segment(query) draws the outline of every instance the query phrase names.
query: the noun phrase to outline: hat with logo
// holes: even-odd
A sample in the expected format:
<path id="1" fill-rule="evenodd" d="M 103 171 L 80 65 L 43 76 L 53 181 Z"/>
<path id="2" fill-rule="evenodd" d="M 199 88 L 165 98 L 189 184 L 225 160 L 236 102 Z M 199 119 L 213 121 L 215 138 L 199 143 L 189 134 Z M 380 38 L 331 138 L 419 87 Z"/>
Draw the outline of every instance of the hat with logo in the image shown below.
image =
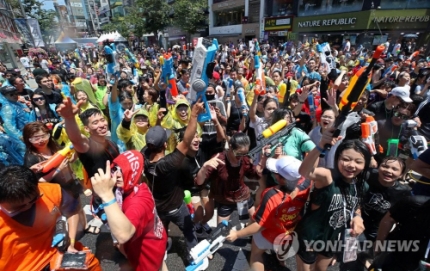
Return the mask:
<path id="1" fill-rule="evenodd" d="M 413 101 L 410 97 L 410 90 L 409 92 L 410 87 L 396 87 L 391 90 L 390 94 L 395 96 L 399 98 L 403 101 L 407 103 L 412 103 Z"/>
<path id="2" fill-rule="evenodd" d="M 288 181 L 296 181 L 300 179 L 301 175 L 299 174 L 299 170 L 301 163 L 301 161 L 291 156 L 285 156 L 278 159 L 270 158 L 268 158 L 266 164 L 266 168 L 270 171 L 274 173 L 278 173 L 279 174 Z"/>

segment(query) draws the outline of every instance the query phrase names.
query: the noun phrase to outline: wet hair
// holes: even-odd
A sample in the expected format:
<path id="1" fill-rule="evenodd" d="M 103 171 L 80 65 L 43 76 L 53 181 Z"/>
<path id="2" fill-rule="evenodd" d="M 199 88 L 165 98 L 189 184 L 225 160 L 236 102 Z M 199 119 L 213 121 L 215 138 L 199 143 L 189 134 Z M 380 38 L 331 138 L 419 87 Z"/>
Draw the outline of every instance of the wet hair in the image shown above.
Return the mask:
<path id="1" fill-rule="evenodd" d="M 48 128 L 41 122 L 31 122 L 27 124 L 26 124 L 23 129 L 23 139 L 24 143 L 29 151 L 34 153 L 38 153 L 38 151 L 37 150 L 29 140 L 34 134 L 40 131 L 41 131 L 47 134 L 51 134 Z M 52 139 L 52 135 L 49 139 L 47 147 L 53 152 L 55 152 L 59 149 L 53 138 Z"/>
<path id="2" fill-rule="evenodd" d="M 118 81 L 118 85 L 117 85 L 120 92 L 121 90 L 121 93 L 124 89 L 133 84 L 129 81 L 131 80 L 126 79 L 122 79 Z"/>
<path id="3" fill-rule="evenodd" d="M 250 139 L 245 133 L 239 132 L 237 133 L 236 133 L 230 138 L 229 143 L 230 147 L 234 150 L 235 150 L 241 147 L 249 147 L 250 145 Z"/>
<path id="4" fill-rule="evenodd" d="M 277 106 L 278 108 L 278 103 L 276 99 L 272 98 L 266 98 L 264 102 L 263 103 L 263 108 L 267 108 L 265 107 L 269 104 L 267 103 L 275 102 L 275 103 Z"/>
<path id="5" fill-rule="evenodd" d="M 50 104 L 48 104 L 46 95 L 42 90 L 38 89 L 37 89 L 33 92 L 32 92 L 29 94 L 31 102 L 33 106 L 33 108 L 37 108 L 37 105 L 34 103 L 33 98 L 34 95 L 38 95 L 42 96 L 45 100 L 45 106 L 48 111 L 49 105 Z"/>
<path id="6" fill-rule="evenodd" d="M 281 71 L 277 70 L 274 70 L 272 73 L 272 77 L 273 75 L 273 74 L 278 73 L 282 80 L 282 76 Z"/>
<path id="7" fill-rule="evenodd" d="M 278 121 L 284 119 L 287 114 L 289 114 L 292 119 L 294 119 L 294 115 L 292 111 L 288 109 L 284 108 L 279 108 L 275 110 L 274 111 L 272 115 L 272 123 L 271 125 L 276 123 Z"/>
<path id="8" fill-rule="evenodd" d="M 23 79 L 22 78 L 17 76 L 13 76 L 8 79 L 8 80 L 10 84 L 10 85 L 14 86 L 16 82 L 17 79 L 19 78 Z"/>
<path id="9" fill-rule="evenodd" d="M 100 109 L 96 108 L 91 108 L 86 110 L 79 115 L 79 117 L 81 120 L 84 126 L 86 126 L 88 125 L 88 121 L 89 117 L 91 117 L 97 115 L 103 115 Z"/>
<path id="10" fill-rule="evenodd" d="M 159 95 L 158 91 L 157 91 L 153 88 L 151 87 L 145 90 L 151 98 L 151 100 L 153 103 L 157 102 Z"/>
<path id="11" fill-rule="evenodd" d="M 34 172 L 27 167 L 21 166 L 9 166 L 4 168 L 0 169 L 0 202 L 4 202 L 13 203 L 22 202 L 30 196 L 36 194 L 38 190 L 38 180 Z"/>
<path id="12" fill-rule="evenodd" d="M 384 158 L 383 158 L 380 164 L 378 165 L 380 166 L 385 163 L 389 162 L 393 162 L 397 161 L 400 164 L 401 168 L 401 175 L 404 175 L 406 173 L 406 169 L 407 170 L 405 161 L 401 158 L 399 157 L 389 156 Z"/>
<path id="13" fill-rule="evenodd" d="M 129 92 L 123 91 L 118 95 L 118 98 L 120 103 L 127 99 L 133 100 L 132 97 L 132 96 Z"/>
<path id="14" fill-rule="evenodd" d="M 365 180 L 368 176 L 368 170 L 370 165 L 371 155 L 367 147 L 361 140 L 357 139 L 351 140 L 345 140 L 340 144 L 336 150 L 335 157 L 335 171 L 339 177 L 342 177 L 338 167 L 338 163 L 340 156 L 343 152 L 347 150 L 352 149 L 363 155 L 365 162 L 364 168 L 362 172 L 356 176 L 356 180 L 358 204 L 356 207 L 359 207 L 362 199 L 365 193 L 364 186 Z M 349 185 L 342 181 L 340 183 L 340 189 L 342 194 L 345 199 L 347 194 L 349 196 Z"/>
<path id="15" fill-rule="evenodd" d="M 41 75 L 37 75 L 35 78 L 36 83 L 39 85 L 41 84 L 41 81 L 45 78 L 49 78 L 49 75 L 47 74 L 43 74 Z"/>

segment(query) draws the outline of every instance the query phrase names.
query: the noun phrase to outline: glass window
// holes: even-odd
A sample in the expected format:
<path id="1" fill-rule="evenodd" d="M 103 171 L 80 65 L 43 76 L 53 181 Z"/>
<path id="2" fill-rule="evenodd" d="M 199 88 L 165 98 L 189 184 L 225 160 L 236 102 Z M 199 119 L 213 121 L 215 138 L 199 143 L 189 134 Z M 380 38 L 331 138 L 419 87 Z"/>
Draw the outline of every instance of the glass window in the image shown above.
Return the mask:
<path id="1" fill-rule="evenodd" d="M 213 0 L 213 4 L 227 1 L 229 0 Z"/>
<path id="2" fill-rule="evenodd" d="M 241 8 L 237 8 L 229 10 L 220 11 L 214 12 L 214 27 L 224 26 L 242 24 L 242 20 L 244 16 L 244 7 L 239 7 Z"/>
<path id="3" fill-rule="evenodd" d="M 359 1 L 351 0 L 300 0 L 299 5 L 299 13 L 298 11 L 299 16 L 309 16 L 325 14 L 341 13 L 355 11 L 361 11 L 363 6 L 363 0 L 357 0 Z M 386 0 L 391 1 L 393 0 Z"/>
<path id="4" fill-rule="evenodd" d="M 394 1 L 390 0 L 380 0 L 380 8 L 383 9 L 405 9 L 430 8 L 430 1 L 426 0 L 417 0 L 413 1 L 409 0 L 398 0 Z"/>
<path id="5" fill-rule="evenodd" d="M 294 13 L 293 10 L 293 0 L 269 0 L 265 2 L 265 16 L 271 17 L 274 16 L 279 16 L 290 15 Z"/>

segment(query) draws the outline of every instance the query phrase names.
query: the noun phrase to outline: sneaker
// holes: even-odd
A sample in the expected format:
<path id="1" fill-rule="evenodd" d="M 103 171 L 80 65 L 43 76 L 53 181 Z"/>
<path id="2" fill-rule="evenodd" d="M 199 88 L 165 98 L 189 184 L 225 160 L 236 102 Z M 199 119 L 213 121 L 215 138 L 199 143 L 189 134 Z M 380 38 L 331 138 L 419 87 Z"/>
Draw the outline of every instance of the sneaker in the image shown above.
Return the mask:
<path id="1" fill-rule="evenodd" d="M 212 228 L 206 223 L 203 225 L 202 226 L 203 230 L 208 234 L 210 234 L 212 232 Z"/>

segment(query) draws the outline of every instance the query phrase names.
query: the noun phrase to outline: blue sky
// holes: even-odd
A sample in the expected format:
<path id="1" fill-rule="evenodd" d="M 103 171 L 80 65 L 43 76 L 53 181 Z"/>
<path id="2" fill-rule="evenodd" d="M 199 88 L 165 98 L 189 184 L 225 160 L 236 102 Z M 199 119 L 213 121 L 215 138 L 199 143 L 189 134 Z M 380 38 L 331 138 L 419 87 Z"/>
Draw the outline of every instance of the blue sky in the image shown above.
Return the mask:
<path id="1" fill-rule="evenodd" d="M 43 4 L 42 8 L 47 10 L 51 9 L 54 10 L 54 6 L 53 3 L 55 3 L 51 0 L 47 0 L 43 1 L 43 0 L 41 1 Z M 57 0 L 58 4 L 61 5 L 65 5 L 65 4 L 64 0 Z"/>

